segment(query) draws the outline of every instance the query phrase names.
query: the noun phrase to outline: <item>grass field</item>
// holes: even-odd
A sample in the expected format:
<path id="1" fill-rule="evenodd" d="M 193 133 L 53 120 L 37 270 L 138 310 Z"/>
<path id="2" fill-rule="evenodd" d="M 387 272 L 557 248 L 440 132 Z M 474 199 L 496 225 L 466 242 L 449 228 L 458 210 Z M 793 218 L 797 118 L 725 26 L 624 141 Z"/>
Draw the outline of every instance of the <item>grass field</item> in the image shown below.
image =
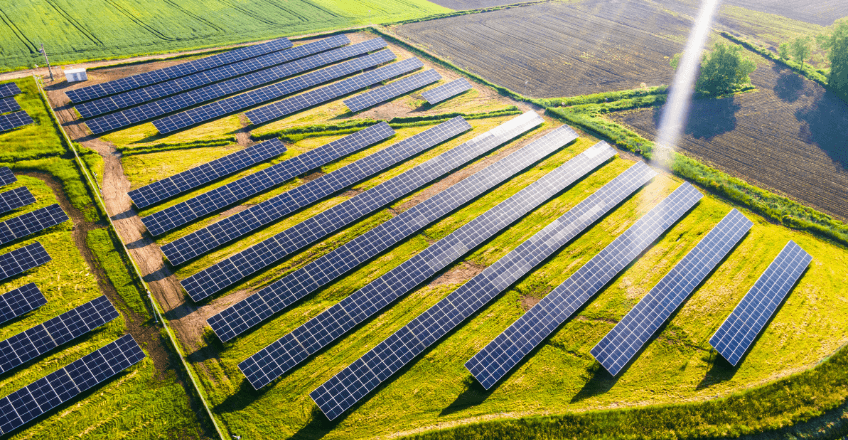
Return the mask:
<path id="1" fill-rule="evenodd" d="M 375 23 L 383 23 L 415 18 L 451 11 L 424 0 L 288 0 L 284 2 L 264 0 L 86 0 L 75 2 L 67 0 L 34 0 L 26 2 L 5 2 L 0 8 L 0 70 L 31 68 L 33 64 L 44 64 L 37 50 L 43 42 L 53 63 L 69 63 L 86 60 L 124 57 L 142 54 L 159 53 L 274 38 Z"/>

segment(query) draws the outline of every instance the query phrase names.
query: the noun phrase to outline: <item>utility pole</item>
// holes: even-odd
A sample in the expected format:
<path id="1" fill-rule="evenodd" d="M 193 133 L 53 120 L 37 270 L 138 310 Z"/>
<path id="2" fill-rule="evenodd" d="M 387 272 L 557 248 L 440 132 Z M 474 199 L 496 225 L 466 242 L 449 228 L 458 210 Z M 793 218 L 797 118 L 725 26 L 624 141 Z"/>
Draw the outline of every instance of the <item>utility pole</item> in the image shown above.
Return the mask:
<path id="1" fill-rule="evenodd" d="M 50 74 L 51 82 L 55 81 L 53 75 L 52 71 L 46 51 L 45 52 L 43 41 L 41 44 L 41 48 L 40 52 L 43 54 Z"/>

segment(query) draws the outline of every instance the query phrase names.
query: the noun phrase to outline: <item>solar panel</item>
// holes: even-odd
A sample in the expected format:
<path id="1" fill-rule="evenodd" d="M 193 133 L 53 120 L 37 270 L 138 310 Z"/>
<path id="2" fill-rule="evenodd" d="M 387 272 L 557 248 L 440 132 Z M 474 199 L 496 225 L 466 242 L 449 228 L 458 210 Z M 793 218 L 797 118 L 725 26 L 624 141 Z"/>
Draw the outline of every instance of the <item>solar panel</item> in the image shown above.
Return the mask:
<path id="1" fill-rule="evenodd" d="M 113 320 L 119 316 L 118 312 L 105 296 L 102 296 L 25 331 L 0 342 L 0 373 L 5 373 L 31 360 L 36 358 Z"/>
<path id="2" fill-rule="evenodd" d="M 0 281 L 22 273 L 28 270 L 40 266 L 52 260 L 43 247 L 38 241 L 29 245 L 4 254 L 0 255 Z"/>
<path id="3" fill-rule="evenodd" d="M 34 197 L 26 187 L 20 187 L 0 194 L 0 214 L 5 214 L 18 208 L 32 204 L 36 201 Z"/>
<path id="4" fill-rule="evenodd" d="M 759 334 L 764 328 L 812 260 L 811 256 L 793 241 L 789 241 L 783 249 L 711 338 L 709 343 L 732 365 L 737 365 Z"/>
<path id="5" fill-rule="evenodd" d="M 309 321 L 241 363 L 239 367 L 256 390 L 261 388 L 351 329 L 410 291 L 494 235 L 616 154 L 608 144 L 596 146 L 564 164 L 542 178 L 452 233 Z"/>
<path id="6" fill-rule="evenodd" d="M 435 83 L 441 79 L 441 75 L 434 70 L 428 70 L 398 80 L 386 85 L 353 97 L 344 101 L 344 104 L 353 112 L 357 112 L 388 101 L 425 86 Z"/>
<path id="7" fill-rule="evenodd" d="M 34 123 L 33 119 L 24 111 L 20 111 L 15 113 L 0 115 L 0 132 L 9 131 L 16 128 Z"/>
<path id="8" fill-rule="evenodd" d="M 596 293 L 631 262 L 668 228 L 679 219 L 704 196 L 688 183 L 684 183 L 676 190 L 559 286 L 550 293 L 466 363 L 466 367 L 485 389 L 489 389 Z"/>
<path id="9" fill-rule="evenodd" d="M 17 181 L 17 179 L 12 172 L 10 168 L 6 167 L 0 167 L 0 187 Z"/>
<path id="10" fill-rule="evenodd" d="M 0 84 L 0 98 L 10 97 L 21 93 L 20 89 L 16 83 L 6 83 L 4 84 Z"/>
<path id="11" fill-rule="evenodd" d="M 382 122 L 302 154 L 261 171 L 230 183 L 141 219 L 152 235 L 156 236 L 177 228 L 232 204 L 245 200 L 270 188 L 332 161 L 380 142 L 393 136 L 394 132 L 387 123 Z M 230 234 L 239 234 L 240 229 L 222 228 L 223 224 L 216 223 L 165 245 L 161 248 L 172 264 L 177 265 L 202 254 L 227 241 Z M 257 214 L 257 219 L 251 218 L 248 223 L 252 224 L 264 218 L 265 214 Z M 255 208 L 250 212 L 262 211 L 269 204 L 262 202 L 262 208 Z M 247 226 L 239 222 L 237 226 L 242 228 Z M 267 215 L 274 213 L 275 207 Z"/>
<path id="12" fill-rule="evenodd" d="M 202 239 L 204 252 L 216 247 L 244 236 L 264 225 L 274 222 L 293 212 L 318 201 L 329 195 L 355 184 L 423 151 L 471 129 L 464 119 L 458 117 L 416 135 L 310 182 L 306 183 L 280 195 L 253 206 L 246 210 L 225 219 L 203 232 L 194 233 L 196 237 L 183 237 L 189 239 L 182 244 L 190 246 L 191 240 Z M 226 236 L 214 231 L 230 231 Z"/>
<path id="13" fill-rule="evenodd" d="M 233 50 L 223 53 L 194 60 L 184 63 L 103 83 L 68 91 L 66 94 L 71 101 L 75 103 L 86 101 L 143 87 L 228 64 L 270 53 L 284 50 L 292 47 L 292 43 L 284 38 L 276 40 Z"/>
<path id="14" fill-rule="evenodd" d="M 193 168 L 129 192 L 128 194 L 138 208 L 144 208 L 177 195 L 199 187 L 213 181 L 248 168 L 256 164 L 280 155 L 286 151 L 285 145 L 278 139 L 274 138 Z"/>
<path id="15" fill-rule="evenodd" d="M 246 113 L 249 120 L 255 125 L 263 124 L 341 97 L 389 79 L 397 77 L 421 68 L 424 64 L 416 58 L 412 58 L 391 64 L 321 88 L 288 98 L 278 102 L 256 109 Z"/>
<path id="16" fill-rule="evenodd" d="M 52 409 L 66 402 L 110 378 L 145 358 L 144 352 L 130 335 L 125 335 L 117 340 L 49 375 L 7 396 L 0 400 L 0 431 L 6 435 Z"/>
<path id="17" fill-rule="evenodd" d="M 497 127 L 492 130 L 368 190 L 304 221 L 182 281 L 182 286 L 195 301 L 205 298 L 275 263 L 287 255 L 312 243 L 344 227 L 428 183 L 536 126 L 542 123 L 543 119 L 533 112 L 528 112 Z"/>
<path id="18" fill-rule="evenodd" d="M 298 74 L 386 47 L 386 43 L 381 39 L 375 39 L 358 44 L 329 51 L 293 61 L 285 64 L 188 91 L 172 96 L 88 120 L 86 124 L 93 133 L 98 134 L 150 120 L 173 112 L 184 112 L 164 118 L 158 121 L 182 120 L 193 115 L 199 117 L 207 117 L 211 120 L 224 115 L 232 113 L 275 99 L 283 95 L 292 93 L 387 62 L 394 58 L 393 54 L 379 53 L 297 77 L 189 110 L 184 110 L 199 104 L 242 92 Z"/>
<path id="19" fill-rule="evenodd" d="M 422 96 L 427 100 L 430 105 L 435 105 L 448 99 L 458 95 L 473 88 L 471 84 L 466 78 L 461 78 L 427 91 L 423 92 Z"/>
<path id="20" fill-rule="evenodd" d="M 336 249 L 259 291 L 255 295 L 264 299 L 263 303 L 274 304 L 270 307 L 259 306 L 250 298 L 209 319 L 209 323 L 222 340 L 228 340 L 249 329 L 244 324 L 256 325 L 269 314 L 278 312 L 289 305 L 324 286 L 340 276 L 422 229 L 433 222 L 513 176 L 517 172 L 546 156 L 577 137 L 573 130 L 566 127 L 557 130 L 490 166 L 478 172 Z"/>
<path id="21" fill-rule="evenodd" d="M 12 97 L 0 99 L 0 113 L 4 113 L 15 112 L 21 110 L 21 108 L 17 101 Z"/>
<path id="22" fill-rule="evenodd" d="M 629 169 L 482 272 L 430 308 L 342 371 L 309 394 L 325 415 L 332 421 L 422 352 L 483 307 L 487 303 L 550 256 L 657 174 L 643 163 L 638 163 Z M 373 304 L 378 306 L 384 302 L 381 296 L 391 301 L 391 293 L 374 294 Z M 277 349 L 294 351 L 290 344 Z M 356 315 L 363 313 L 352 308 Z"/>
<path id="23" fill-rule="evenodd" d="M 4 323 L 10 320 L 23 315 L 42 306 L 47 303 L 47 300 L 38 288 L 34 283 L 30 283 L 1 295 L 0 296 L 0 323 Z"/>
<path id="24" fill-rule="evenodd" d="M 590 352 L 611 375 L 616 376 L 685 300 L 752 227 L 753 223 L 738 211 L 734 209 L 681 260 L 657 284 Z"/>
<path id="25" fill-rule="evenodd" d="M 88 118 L 130 107 L 228 79 L 265 69 L 328 50 L 344 46 L 351 41 L 344 35 L 339 35 L 306 44 L 284 51 L 276 52 L 167 81 L 142 88 L 129 91 L 80 104 L 75 107 L 84 118 Z"/>
<path id="26" fill-rule="evenodd" d="M 6 244 L 18 239 L 35 233 L 56 225 L 63 223 L 69 219 L 58 204 L 54 204 L 47 207 L 23 214 L 0 223 L 0 244 Z"/>

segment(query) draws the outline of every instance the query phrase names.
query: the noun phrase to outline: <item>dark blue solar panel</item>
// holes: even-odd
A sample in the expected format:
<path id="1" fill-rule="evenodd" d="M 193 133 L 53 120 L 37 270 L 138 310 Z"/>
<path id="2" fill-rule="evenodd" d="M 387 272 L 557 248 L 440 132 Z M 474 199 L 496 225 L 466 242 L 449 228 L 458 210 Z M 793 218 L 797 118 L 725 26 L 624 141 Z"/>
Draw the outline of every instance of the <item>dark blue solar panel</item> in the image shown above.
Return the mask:
<path id="1" fill-rule="evenodd" d="M 4 113 L 15 112 L 21 110 L 21 108 L 17 101 L 12 97 L 0 99 L 0 113 Z"/>
<path id="2" fill-rule="evenodd" d="M 120 315 L 104 295 L 89 302 L 25 331 L 0 342 L 0 373 L 5 373 L 31 360 L 36 358 L 113 320 Z"/>
<path id="3" fill-rule="evenodd" d="M 0 280 L 6 279 L 24 272 L 28 270 L 39 266 L 51 261 L 51 257 L 47 253 L 43 246 L 38 241 L 31 244 L 4 254 L 0 255 Z"/>
<path id="4" fill-rule="evenodd" d="M 128 194 L 138 208 L 143 208 L 199 187 L 213 181 L 248 168 L 256 164 L 280 155 L 286 151 L 286 147 L 279 139 L 275 138 L 255 145 L 164 179 L 129 192 Z"/>
<path id="5" fill-rule="evenodd" d="M 21 111 L 15 113 L 0 115 L 0 132 L 9 131 L 16 128 L 34 123 L 33 119 L 25 112 Z"/>
<path id="6" fill-rule="evenodd" d="M 554 331 L 642 252 L 667 229 L 690 210 L 704 196 L 688 183 L 684 183 L 676 190 L 559 286 L 550 293 L 466 363 L 466 367 L 486 389 L 490 388 Z"/>
<path id="7" fill-rule="evenodd" d="M 344 101 L 344 104 L 353 112 L 357 112 L 388 101 L 412 91 L 436 82 L 441 79 L 441 75 L 434 70 L 428 70 L 398 80 L 386 85 L 353 97 Z"/>
<path id="8" fill-rule="evenodd" d="M 8 167 L 0 167 L 0 187 L 14 182 L 18 180 L 17 179 L 12 172 Z"/>
<path id="9" fill-rule="evenodd" d="M 742 300 L 710 339 L 710 343 L 731 365 L 737 365 L 758 335 L 765 327 L 768 322 L 812 260 L 811 256 L 791 240 L 760 277 Z"/>
<path id="10" fill-rule="evenodd" d="M 287 80 L 189 110 L 184 110 L 199 104 L 242 92 L 298 74 L 383 48 L 387 44 L 381 39 L 375 39 L 361 43 L 321 53 L 267 69 L 213 84 L 127 109 L 88 120 L 86 124 L 96 135 L 129 126 L 175 112 L 183 112 L 154 121 L 157 127 L 173 125 L 171 121 L 187 121 L 193 116 L 209 121 L 224 115 L 237 112 L 282 96 L 289 94 L 390 61 L 395 55 L 381 52 Z M 199 119 L 191 124 L 203 122 Z M 190 125 L 179 125 L 181 129 Z"/>
<path id="11" fill-rule="evenodd" d="M 16 83 L 6 83 L 4 84 L 0 84 L 0 98 L 10 97 L 21 93 L 20 89 Z"/>
<path id="12" fill-rule="evenodd" d="M 414 191 L 424 185 L 463 165 L 513 138 L 542 123 L 543 119 L 533 112 L 529 112 L 501 125 L 496 128 L 366 191 L 302 222 L 182 281 L 182 286 L 196 302 L 230 286 L 257 272 L 270 266 L 291 253 L 313 243 L 322 238 L 381 208 L 387 204 Z M 272 308 L 278 305 L 272 302 L 265 307 Z"/>
<path id="13" fill-rule="evenodd" d="M 752 227 L 753 223 L 738 211 L 734 209 L 682 259 L 678 263 L 590 352 L 613 376 L 617 375 L 696 288 Z"/>
<path id="14" fill-rule="evenodd" d="M 466 78 L 461 78 L 427 91 L 423 92 L 422 96 L 427 100 L 430 105 L 434 105 L 472 89 L 471 83 Z"/>
<path id="15" fill-rule="evenodd" d="M 0 214 L 4 214 L 18 208 L 32 204 L 36 201 L 34 197 L 26 187 L 20 187 L 0 194 Z"/>
<path id="16" fill-rule="evenodd" d="M 7 396 L 0 400 L 0 433 L 9 433 L 54 408 L 144 359 L 145 355 L 131 335 L 125 335 L 117 340 L 53 373 Z"/>
<path id="17" fill-rule="evenodd" d="M 344 46 L 351 41 L 344 35 L 338 35 L 283 51 L 269 54 L 189 75 L 146 87 L 125 92 L 120 94 L 104 97 L 97 100 L 80 104 L 75 107 L 84 118 L 89 118 L 141 104 L 217 82 L 254 72 L 328 50 Z"/>
<path id="18" fill-rule="evenodd" d="M 194 60 L 184 63 L 131 76 L 108 82 L 84 87 L 66 92 L 67 97 L 73 102 L 77 103 L 123 92 L 180 77 L 262 55 L 287 49 L 293 46 L 285 37 L 273 41 L 232 50 L 224 53 Z"/>
<path id="19" fill-rule="evenodd" d="M 30 283 L 1 295 L 0 296 L 0 324 L 27 313 L 40 307 L 47 303 L 47 300 L 38 288 L 34 283 Z"/>
<path id="20" fill-rule="evenodd" d="M 421 68 L 424 64 L 416 58 L 412 58 L 388 65 L 324 87 L 285 99 L 281 101 L 256 109 L 246 113 L 249 120 L 255 125 L 263 124 L 292 114 L 317 105 L 325 103 L 389 79 L 397 77 Z"/>
<path id="21" fill-rule="evenodd" d="M 312 392 L 310 396 L 329 419 L 336 418 L 422 352 L 522 277 L 648 181 L 656 174 L 643 163 L 638 163 L 599 190 L 478 275 L 419 316 L 351 365 Z M 375 292 L 370 300 L 362 303 L 357 309 L 346 305 L 345 310 L 351 310 L 353 316 L 371 313 L 371 309 L 384 306 L 392 295 L 389 291 L 394 289 L 392 280 L 381 292 Z M 272 372 L 276 366 L 273 359 L 259 359 L 256 363 Z M 280 349 L 295 353 L 303 348 L 292 345 L 298 341 L 293 341 Z"/>
<path id="22" fill-rule="evenodd" d="M 69 219 L 58 204 L 54 204 L 47 207 L 23 214 L 0 223 L 0 244 L 6 244 L 16 240 L 65 222 Z"/>

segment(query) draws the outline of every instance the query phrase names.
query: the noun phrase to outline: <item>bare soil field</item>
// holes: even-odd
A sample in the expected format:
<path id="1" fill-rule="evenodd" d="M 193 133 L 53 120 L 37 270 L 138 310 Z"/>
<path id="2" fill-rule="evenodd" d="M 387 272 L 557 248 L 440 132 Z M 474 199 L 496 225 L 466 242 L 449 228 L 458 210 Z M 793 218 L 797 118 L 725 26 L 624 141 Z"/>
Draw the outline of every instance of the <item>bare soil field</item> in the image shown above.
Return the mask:
<path id="1" fill-rule="evenodd" d="M 649 86 L 670 83 L 673 72 L 668 62 L 671 56 L 682 50 L 690 25 L 688 19 L 651 4 L 639 1 L 606 1 L 574 4 L 550 3 L 403 25 L 395 29 L 399 35 L 458 65 L 495 83 L 532 97 L 549 97 L 570 96 L 637 88 L 643 83 Z"/>
<path id="2" fill-rule="evenodd" d="M 757 91 L 719 100 L 694 101 L 685 134 L 678 147 L 690 154 L 752 184 L 773 190 L 844 220 L 848 219 L 848 152 L 845 147 L 848 136 L 848 105 L 818 85 L 759 57 L 759 68 L 750 76 Z M 648 138 L 655 137 L 661 109 L 643 109 L 614 115 L 613 119 L 626 124 Z"/>
<path id="3" fill-rule="evenodd" d="M 793 19 L 823 26 L 829 26 L 837 19 L 848 16 L 848 3 L 843 0 L 821 0 L 812 2 L 808 0 L 729 0 L 727 4 L 743 7 L 748 9 L 780 15 Z"/>
<path id="4" fill-rule="evenodd" d="M 430 0 L 431 2 L 447 8 L 458 10 L 466 10 L 487 8 L 501 6 L 538 1 L 539 0 Z"/>

